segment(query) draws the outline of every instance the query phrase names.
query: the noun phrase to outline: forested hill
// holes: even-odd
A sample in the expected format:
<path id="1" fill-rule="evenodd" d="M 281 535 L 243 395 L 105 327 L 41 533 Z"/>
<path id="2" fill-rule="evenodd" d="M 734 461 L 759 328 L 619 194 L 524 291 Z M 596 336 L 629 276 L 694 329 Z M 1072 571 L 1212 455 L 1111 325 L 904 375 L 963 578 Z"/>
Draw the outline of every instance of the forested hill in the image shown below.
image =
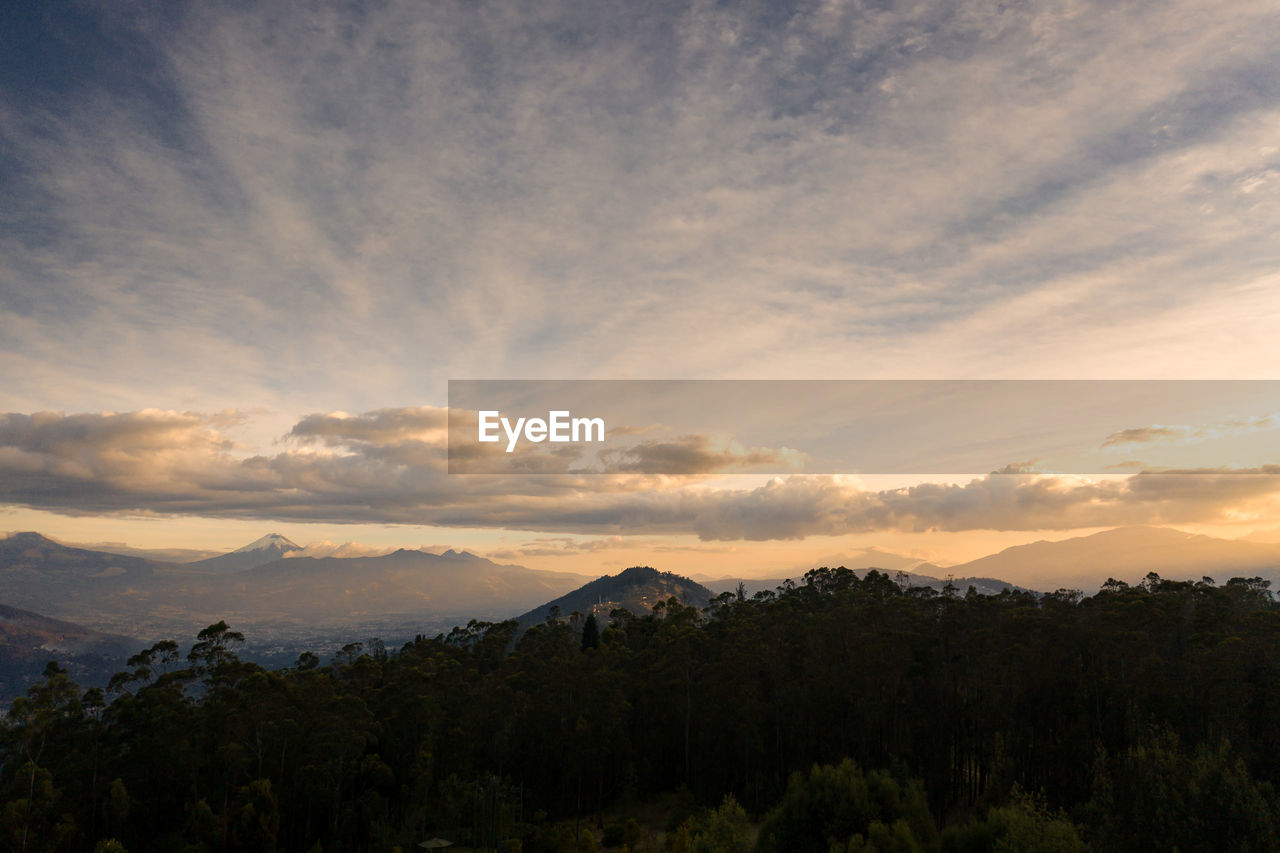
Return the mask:
<path id="1" fill-rule="evenodd" d="M 949 585 L 963 595 L 972 586 L 977 593 L 984 595 L 997 595 L 1007 590 L 1015 592 L 1035 592 L 995 577 L 957 576 L 936 577 L 921 571 L 926 568 L 936 572 L 943 572 L 940 568 L 926 564 L 921 564 L 908 573 L 875 567 L 850 569 L 860 579 L 873 571 L 890 576 L 897 584 L 918 587 L 928 587 L 942 593 Z M 763 591 L 772 592 L 788 583 L 788 579 L 782 578 L 765 579 L 755 578 L 735 578 L 731 577 L 705 581 L 713 596 L 725 592 L 742 592 L 749 597 Z"/>
<path id="2" fill-rule="evenodd" d="M 521 615 L 517 619 L 522 629 L 544 622 L 553 612 L 566 617 L 576 612 L 584 616 L 594 613 L 601 624 L 606 623 L 612 610 L 622 608 L 637 616 L 649 613 L 655 605 L 674 596 L 681 604 L 699 609 L 707 607 L 713 594 L 705 587 L 685 577 L 649 567 L 631 567 L 615 575 L 601 577 L 582 586 L 575 590 Z"/>
<path id="3" fill-rule="evenodd" d="M 900 586 L 883 574 L 824 569 L 775 594 L 718 598 L 705 612 L 669 599 L 661 610 L 635 616 L 620 608 L 591 645 L 563 618 L 534 626 L 517 639 L 518 623 L 475 624 L 392 651 L 354 646 L 328 665 L 307 654 L 292 668 L 273 672 L 236 658 L 239 637 L 224 624 L 204 630 L 185 661 L 169 643 L 141 652 L 115 682 L 118 696 L 81 690 L 56 669 L 14 706 L 0 733 L 0 844 L 47 851 L 86 850 L 111 837 L 127 850 L 384 851 L 438 837 L 481 849 L 552 851 L 607 849 L 744 852 L 758 827 L 758 851 L 885 850 L 915 851 L 1004 850 L 1194 851 L 1280 850 L 1280 612 L 1264 581 L 1107 583 L 1099 593 L 960 595 Z"/>

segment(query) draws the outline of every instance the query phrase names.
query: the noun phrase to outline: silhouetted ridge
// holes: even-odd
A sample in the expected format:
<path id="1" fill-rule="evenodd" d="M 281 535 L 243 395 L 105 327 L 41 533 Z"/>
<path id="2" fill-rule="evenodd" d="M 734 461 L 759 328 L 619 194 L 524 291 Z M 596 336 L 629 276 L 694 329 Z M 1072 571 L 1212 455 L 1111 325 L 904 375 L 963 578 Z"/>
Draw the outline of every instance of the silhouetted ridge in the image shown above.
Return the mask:
<path id="1" fill-rule="evenodd" d="M 654 604 L 674 596 L 685 605 L 701 608 L 708 606 L 712 594 L 706 587 L 686 577 L 644 566 L 636 566 L 624 570 L 616 575 L 602 577 L 520 616 L 519 621 L 523 628 L 546 621 L 553 607 L 566 617 L 575 612 L 585 615 L 596 611 L 598 619 L 605 620 L 613 609 L 623 608 L 639 616 L 650 612 Z"/>
<path id="2" fill-rule="evenodd" d="M 59 546 L 57 543 L 38 533 L 29 531 L 12 534 L 0 541 L 0 550 L 16 553 L 36 547 L 47 546 Z"/>

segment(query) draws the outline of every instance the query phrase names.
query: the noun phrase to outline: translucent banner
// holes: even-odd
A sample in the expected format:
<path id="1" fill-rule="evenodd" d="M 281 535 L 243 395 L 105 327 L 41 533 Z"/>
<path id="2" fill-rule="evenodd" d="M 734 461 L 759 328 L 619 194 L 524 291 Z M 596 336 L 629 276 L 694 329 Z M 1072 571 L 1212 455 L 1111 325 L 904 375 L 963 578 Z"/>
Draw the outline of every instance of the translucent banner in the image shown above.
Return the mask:
<path id="1" fill-rule="evenodd" d="M 626 474 L 686 476 L 795 473 L 894 474 L 1026 473 L 1123 474 L 1144 471 L 1280 473 L 1280 380 L 450 380 L 449 385 L 449 472 L 456 474 Z"/>

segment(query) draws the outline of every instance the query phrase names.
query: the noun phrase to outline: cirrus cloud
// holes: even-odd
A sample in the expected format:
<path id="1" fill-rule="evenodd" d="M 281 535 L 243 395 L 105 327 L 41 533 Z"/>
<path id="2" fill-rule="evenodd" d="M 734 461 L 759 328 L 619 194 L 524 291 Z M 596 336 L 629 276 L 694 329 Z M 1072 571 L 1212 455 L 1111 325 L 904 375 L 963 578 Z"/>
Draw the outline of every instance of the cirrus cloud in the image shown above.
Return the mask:
<path id="1" fill-rule="evenodd" d="M 1255 431 L 1273 429 L 1277 426 L 1276 415 L 1265 415 L 1233 418 L 1212 425 L 1196 427 L 1183 425 L 1172 426 L 1156 425 L 1125 429 L 1108 435 L 1101 445 L 1102 449 L 1113 448 L 1127 448 L 1144 444 L 1167 443 L 1192 443 L 1240 435 Z"/>
<path id="2" fill-rule="evenodd" d="M 1275 356 L 1275 235 L 1280 117 L 1278 10 L 1259 2 L 1071 3 L 584 3 L 576 0 L 329 4 L 213 3 L 63 4 L 8 18 L 15 60 L 0 79 L 0 359 L 4 408 L 128 409 L 148 404 L 364 410 L 421 394 L 438 401 L 449 376 L 955 376 L 1264 375 Z"/>

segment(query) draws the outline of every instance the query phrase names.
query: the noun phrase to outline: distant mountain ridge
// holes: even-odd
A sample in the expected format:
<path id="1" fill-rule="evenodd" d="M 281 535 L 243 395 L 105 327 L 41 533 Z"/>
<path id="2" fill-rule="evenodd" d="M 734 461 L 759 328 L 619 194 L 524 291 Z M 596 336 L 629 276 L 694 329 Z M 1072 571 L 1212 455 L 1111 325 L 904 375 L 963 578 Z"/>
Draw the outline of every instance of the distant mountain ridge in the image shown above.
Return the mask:
<path id="1" fill-rule="evenodd" d="M 1221 583 L 1235 576 L 1262 577 L 1280 591 L 1280 544 L 1241 539 L 1229 540 L 1160 527 L 1132 526 L 1056 541 L 1041 541 L 1010 547 L 994 554 L 944 569 L 926 562 L 904 573 L 908 583 L 940 589 L 949 581 L 963 592 L 972 584 L 982 594 L 998 594 L 1004 587 L 1049 592 L 1062 588 L 1077 589 L 1091 595 L 1110 577 L 1135 585 L 1153 571 L 1170 580 L 1198 580 L 1206 575 Z M 725 578 L 703 581 L 715 594 L 734 590 L 741 580 L 749 596 L 762 589 L 772 590 L 782 583 L 781 578 Z M 878 568 L 896 580 L 897 570 Z M 859 568 L 854 571 L 862 577 L 870 568 Z M 803 573 L 791 579 L 799 584 Z M 935 576 L 945 572 L 950 578 Z"/>
<path id="2" fill-rule="evenodd" d="M 450 550 L 438 555 L 417 550 L 403 549 L 382 556 L 349 558 L 329 557 L 298 557 L 282 559 L 228 577 L 229 589 L 242 593 L 245 604 L 251 596 L 254 609 L 264 612 L 277 611 L 284 616 L 293 608 L 331 618 L 426 612 L 442 612 L 491 620 L 528 607 L 585 580 L 587 576 L 572 573 L 535 570 L 521 566 L 496 563 L 476 555 Z"/>
<path id="3" fill-rule="evenodd" d="M 1280 544 L 1223 539 L 1159 527 L 1139 526 L 1114 529 L 1054 542 L 1040 541 L 1010 548 L 951 568 L 953 573 L 1018 578 L 1023 585 L 1044 591 L 1067 588 L 1093 593 L 1110 577 L 1133 585 L 1153 571 L 1169 580 L 1197 580 L 1206 575 L 1221 583 L 1235 576 L 1260 576 L 1276 585 L 1280 578 Z"/>

